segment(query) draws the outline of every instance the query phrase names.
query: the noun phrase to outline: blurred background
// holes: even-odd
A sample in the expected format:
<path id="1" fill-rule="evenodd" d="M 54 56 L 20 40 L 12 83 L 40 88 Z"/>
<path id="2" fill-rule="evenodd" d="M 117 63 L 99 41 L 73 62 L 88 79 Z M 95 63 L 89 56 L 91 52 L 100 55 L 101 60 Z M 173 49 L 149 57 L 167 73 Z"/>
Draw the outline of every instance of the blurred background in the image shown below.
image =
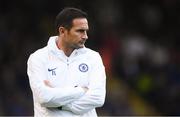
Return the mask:
<path id="1" fill-rule="evenodd" d="M 90 28 L 89 35 L 89 39 L 86 44 L 86 46 L 99 52 L 103 59 L 107 74 L 107 92 L 106 101 L 103 107 L 97 109 L 99 115 L 104 116 L 127 116 L 134 115 L 138 116 L 143 115 L 154 115 L 158 116 L 165 115 L 180 115 L 180 45 L 180 1 L 178 0 L 94 0 L 40 0 L 0 0 L 0 76 L 1 80 L 0 91 L 0 116 L 8 116 L 12 115 L 17 116 L 29 116 L 33 115 L 33 103 L 32 96 L 26 71 L 27 67 L 27 60 L 30 54 L 36 50 L 46 45 L 49 37 L 55 35 L 54 24 L 55 16 L 65 7 L 75 7 L 80 8 L 89 14 L 89 24 Z"/>

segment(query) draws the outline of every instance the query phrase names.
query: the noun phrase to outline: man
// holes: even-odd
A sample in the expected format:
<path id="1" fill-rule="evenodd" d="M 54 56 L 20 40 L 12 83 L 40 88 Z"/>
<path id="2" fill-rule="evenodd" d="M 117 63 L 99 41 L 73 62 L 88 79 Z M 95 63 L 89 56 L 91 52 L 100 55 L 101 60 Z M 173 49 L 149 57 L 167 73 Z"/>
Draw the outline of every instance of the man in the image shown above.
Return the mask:
<path id="1" fill-rule="evenodd" d="M 28 68 L 27 72 L 29 77 L 30 85 L 33 93 L 34 107 L 34 113 L 36 117 L 51 116 L 75 116 L 92 117 L 97 116 L 95 109 L 96 107 L 100 107 L 104 104 L 105 98 L 105 92 L 106 78 L 104 66 L 101 59 L 100 55 L 96 52 L 92 50 L 85 47 L 84 45 L 87 39 L 88 39 L 87 32 L 89 28 L 86 13 L 78 9 L 74 8 L 65 8 L 57 15 L 56 20 L 56 29 L 58 32 L 58 36 L 54 36 L 50 38 L 46 47 L 42 48 L 31 54 L 28 60 Z"/>

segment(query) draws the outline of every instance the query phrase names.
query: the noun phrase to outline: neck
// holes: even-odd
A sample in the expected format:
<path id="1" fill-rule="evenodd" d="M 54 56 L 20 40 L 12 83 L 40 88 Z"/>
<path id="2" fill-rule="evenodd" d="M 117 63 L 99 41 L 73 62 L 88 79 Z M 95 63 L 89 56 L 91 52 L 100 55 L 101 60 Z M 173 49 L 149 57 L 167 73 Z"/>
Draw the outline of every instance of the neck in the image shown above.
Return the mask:
<path id="1" fill-rule="evenodd" d="M 56 43 L 57 47 L 64 52 L 64 53 L 68 58 L 70 56 L 74 49 L 67 46 L 59 36 L 58 35 L 58 39 Z"/>

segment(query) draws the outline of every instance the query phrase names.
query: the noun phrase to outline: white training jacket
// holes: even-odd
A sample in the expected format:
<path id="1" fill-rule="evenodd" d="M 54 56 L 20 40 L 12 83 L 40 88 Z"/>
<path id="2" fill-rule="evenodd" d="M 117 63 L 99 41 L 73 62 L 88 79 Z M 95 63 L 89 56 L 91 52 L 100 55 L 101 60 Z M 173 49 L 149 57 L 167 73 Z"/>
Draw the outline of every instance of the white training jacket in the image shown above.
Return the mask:
<path id="1" fill-rule="evenodd" d="M 58 49 L 56 45 L 57 36 L 50 37 L 47 46 L 43 48 L 38 50 L 32 54 L 30 56 L 28 60 L 28 66 L 27 71 L 29 78 L 30 86 L 32 90 L 33 94 L 34 106 L 34 117 L 49 117 L 56 116 L 54 117 L 62 116 L 73 117 L 71 116 L 84 117 L 95 117 L 97 116 L 95 108 L 100 107 L 104 104 L 105 98 L 106 77 L 105 73 L 105 69 L 101 58 L 99 53 L 85 47 L 79 49 L 75 49 L 69 57 L 65 56 L 64 52 Z M 44 80 L 48 80 L 54 88 L 49 87 L 44 84 Z M 89 90 L 85 93 L 81 86 L 86 86 Z M 61 109 L 57 107 L 62 107 Z"/>

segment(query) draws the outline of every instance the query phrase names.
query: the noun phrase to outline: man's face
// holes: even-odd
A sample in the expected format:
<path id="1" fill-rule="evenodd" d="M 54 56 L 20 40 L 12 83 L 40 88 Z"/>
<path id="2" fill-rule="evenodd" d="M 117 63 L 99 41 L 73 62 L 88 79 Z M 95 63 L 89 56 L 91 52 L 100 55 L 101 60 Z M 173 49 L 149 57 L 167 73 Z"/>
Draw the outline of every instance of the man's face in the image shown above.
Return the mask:
<path id="1" fill-rule="evenodd" d="M 88 39 L 87 33 L 88 29 L 89 31 L 88 22 L 86 18 L 77 18 L 73 20 L 72 24 L 72 28 L 70 30 L 66 30 L 65 33 L 65 38 L 67 46 L 71 48 L 76 49 L 84 47 L 84 45 L 87 39 Z"/>

